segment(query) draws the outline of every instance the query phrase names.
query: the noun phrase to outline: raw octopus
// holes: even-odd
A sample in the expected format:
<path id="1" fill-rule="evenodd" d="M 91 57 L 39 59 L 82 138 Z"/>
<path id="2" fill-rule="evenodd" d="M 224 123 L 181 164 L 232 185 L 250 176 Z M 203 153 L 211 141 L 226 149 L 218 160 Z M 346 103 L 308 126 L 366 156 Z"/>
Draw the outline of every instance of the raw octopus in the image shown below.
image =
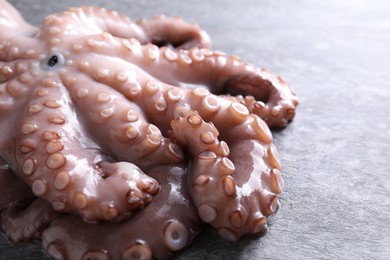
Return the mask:
<path id="1" fill-rule="evenodd" d="M 293 120 L 298 101 L 293 90 L 283 79 L 232 56 L 212 50 L 209 36 L 198 25 L 188 23 L 179 18 L 160 16 L 134 23 L 128 18 L 103 8 L 91 7 L 75 8 L 46 17 L 39 28 L 29 25 L 7 1 L 0 0 L 0 205 L 2 230 L 12 243 L 41 238 L 43 247 L 49 256 L 55 259 L 161 259 L 172 257 L 173 252 L 188 246 L 204 222 L 214 227 L 221 238 L 235 242 L 243 236 L 264 234 L 267 218 L 279 209 L 278 195 L 282 190 L 281 167 L 269 128 L 283 128 Z"/>

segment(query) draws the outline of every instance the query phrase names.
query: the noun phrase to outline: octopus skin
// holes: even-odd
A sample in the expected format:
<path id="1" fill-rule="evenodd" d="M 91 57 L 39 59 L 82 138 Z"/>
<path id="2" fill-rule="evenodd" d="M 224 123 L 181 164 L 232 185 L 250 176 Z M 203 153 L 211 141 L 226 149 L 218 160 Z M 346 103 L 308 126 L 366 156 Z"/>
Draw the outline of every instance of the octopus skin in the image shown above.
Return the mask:
<path id="1" fill-rule="evenodd" d="M 229 241 L 236 241 L 244 235 L 253 234 L 262 234 L 265 230 L 266 218 L 277 211 L 279 206 L 277 196 L 282 190 L 283 182 L 280 171 L 280 163 L 276 156 L 271 134 L 265 123 L 256 116 L 250 115 L 244 106 L 236 105 L 236 111 L 228 119 L 223 112 L 224 105 L 221 101 L 221 108 L 212 119 L 213 124 L 205 122 L 196 111 L 188 113 L 185 117 L 176 119 L 172 123 L 173 131 L 178 141 L 188 148 L 193 159 L 191 168 L 188 173 L 187 179 L 190 192 L 200 217 L 204 222 L 209 223 L 215 227 L 220 237 Z M 222 137 L 229 142 L 218 141 L 218 129 L 223 129 L 223 127 L 218 128 L 219 124 L 226 123 L 232 128 Z M 226 110 L 232 110 L 232 106 L 226 105 Z M 265 160 L 257 160 L 261 157 Z"/>
<path id="2" fill-rule="evenodd" d="M 105 222 L 97 225 L 86 223 L 76 216 L 70 215 L 57 219 L 47 228 L 43 231 L 42 238 L 43 247 L 50 256 L 56 259 L 152 259 L 168 259 L 172 257 L 172 252 L 180 250 L 189 244 L 196 234 L 200 233 L 200 221 L 192 202 L 186 189 L 181 188 L 185 183 L 185 176 L 186 172 L 185 165 L 179 165 L 174 167 L 166 166 L 161 166 L 148 170 L 147 174 L 154 177 L 164 188 L 154 198 L 153 202 L 146 208 L 120 223 Z M 165 172 L 164 176 L 160 172 Z"/>
<path id="3" fill-rule="evenodd" d="M 22 200 L 29 197 L 31 195 L 31 191 L 28 185 L 19 179 L 9 168 L 6 164 L 2 164 L 0 159 L 0 187 L 1 185 L 0 194 L 0 211 L 5 209 L 12 203 L 16 201 Z"/>
<path id="4" fill-rule="evenodd" d="M 11 242 L 16 243 L 41 237 L 44 248 L 48 255 L 54 259 L 150 259 L 152 256 L 157 259 L 169 259 L 174 251 L 178 251 L 188 245 L 200 231 L 200 220 L 196 213 L 196 209 L 193 204 L 186 189 L 180 188 L 185 185 L 186 164 L 174 166 L 159 166 L 148 170 L 147 174 L 155 178 L 165 188 L 155 196 L 153 203 L 140 212 L 121 222 L 106 222 L 98 224 L 85 223 L 80 217 L 54 211 L 49 203 L 39 198 L 32 198 L 29 206 L 24 200 L 19 200 L 4 211 L 2 215 L 3 220 L 2 227 Z"/>
<path id="5" fill-rule="evenodd" d="M 177 18 L 156 17 L 151 20 L 141 20 L 135 23 L 113 11 L 95 7 L 72 8 L 68 11 L 48 16 L 38 28 L 27 24 L 14 8 L 5 1 L 0 0 L 0 122 L 2 132 L 0 139 L 0 188 L 7 186 L 18 191 L 11 195 L 5 189 L 0 210 L 5 209 L 2 215 L 2 229 L 13 243 L 41 237 L 44 249 L 54 259 L 132 259 L 138 256 L 142 259 L 170 257 L 172 252 L 186 247 L 199 231 L 200 220 L 213 226 L 224 240 L 235 241 L 246 235 L 263 233 L 266 227 L 267 217 L 276 212 L 279 206 L 277 195 L 282 191 L 281 167 L 269 128 L 283 128 L 293 120 L 298 102 L 294 91 L 283 79 L 232 56 L 210 49 L 210 38 L 201 28 Z M 143 228 L 160 233 L 158 237 L 150 235 Z"/>

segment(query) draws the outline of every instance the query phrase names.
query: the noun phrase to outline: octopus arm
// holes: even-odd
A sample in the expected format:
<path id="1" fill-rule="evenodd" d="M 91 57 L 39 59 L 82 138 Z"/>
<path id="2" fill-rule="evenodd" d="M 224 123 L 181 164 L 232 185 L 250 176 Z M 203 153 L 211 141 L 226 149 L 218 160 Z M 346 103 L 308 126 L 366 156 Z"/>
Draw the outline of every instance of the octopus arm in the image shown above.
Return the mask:
<path id="1" fill-rule="evenodd" d="M 10 142 L 16 145 L 16 153 L 10 152 L 5 154 L 6 161 L 17 175 L 32 187 L 33 194 L 50 202 L 55 209 L 61 211 L 76 212 L 82 215 L 85 220 L 92 221 L 103 219 L 112 219 L 125 214 L 148 203 L 153 195 L 158 191 L 159 187 L 157 182 L 144 174 L 137 166 L 128 162 L 112 162 L 90 138 L 86 136 L 78 121 L 66 91 L 60 81 L 55 78 L 46 78 L 39 83 L 51 87 L 50 95 L 45 88 L 32 92 L 33 97 L 28 101 L 26 115 L 22 120 L 16 121 L 15 126 L 18 130 L 14 132 Z"/>
<path id="2" fill-rule="evenodd" d="M 140 27 L 137 25 L 127 17 L 119 15 L 117 12 L 98 7 L 83 6 L 83 7 L 72 8 L 67 11 L 47 16 L 41 26 L 40 31 L 37 37 L 43 39 L 49 37 L 54 37 L 57 35 L 76 35 L 89 34 L 108 33 L 120 38 L 136 38 L 142 41 L 146 41 L 147 37 Z M 84 26 L 80 26 L 81 23 Z"/>
<path id="3" fill-rule="evenodd" d="M 0 209 L 1 213 L 0 224 L 1 229 L 12 243 L 17 243 L 23 241 L 27 241 L 40 236 L 40 232 L 55 218 L 59 217 L 60 213 L 55 213 L 50 204 L 41 200 L 36 200 L 33 195 L 29 186 L 15 175 L 4 161 L 0 167 Z"/>
<path id="4" fill-rule="evenodd" d="M 180 163 L 184 158 L 181 150 L 171 139 L 164 137 L 158 127 L 148 122 L 148 118 L 138 106 L 124 97 L 119 91 L 115 91 L 105 84 L 97 82 L 91 82 L 90 77 L 72 71 L 63 76 L 65 85 L 66 84 L 77 111 L 84 123 L 86 130 L 90 132 L 92 137 L 97 144 L 112 158 L 117 161 L 127 161 L 135 164 L 142 169 L 146 169 L 159 165 Z M 115 75 L 112 77 L 107 77 L 108 82 L 115 79 Z M 83 87 L 87 85 L 91 88 L 89 91 Z M 67 77 L 75 80 L 68 81 Z M 88 113 L 81 113 L 81 111 L 88 111 Z M 93 131 L 99 127 L 100 131 Z M 113 69 L 116 64 L 112 64 Z"/>
<path id="5" fill-rule="evenodd" d="M 272 128 L 283 128 L 292 120 L 295 115 L 295 109 L 298 104 L 297 99 L 293 90 L 285 81 L 278 77 L 263 69 L 259 69 L 252 65 L 244 62 L 234 56 L 229 57 L 219 52 L 214 52 L 207 50 L 199 50 L 193 49 L 191 54 L 195 57 L 196 53 L 200 54 L 202 62 L 192 62 L 190 70 L 185 70 L 185 66 L 178 66 L 174 68 L 172 72 L 184 87 L 187 84 L 203 84 L 213 93 L 219 95 L 226 95 L 229 99 L 232 95 L 234 100 L 243 104 L 248 108 L 250 112 L 258 115 Z"/>
<path id="6" fill-rule="evenodd" d="M 8 239 L 13 243 L 18 243 L 24 241 L 28 241 L 39 238 L 41 236 L 41 232 L 54 220 L 63 215 L 63 214 L 54 210 L 51 205 L 42 199 L 32 197 L 25 200 L 20 200 L 10 205 L 2 214 L 1 226 Z"/>
<path id="7" fill-rule="evenodd" d="M 17 34 L 21 36 L 31 36 L 37 32 L 37 28 L 29 24 L 25 21 L 17 10 L 10 4 L 4 0 L 0 0 L 0 32 L 1 30 L 0 39 L 0 43 L 9 34 L 13 34 L 11 35 Z"/>
<path id="8" fill-rule="evenodd" d="M 119 223 L 106 222 L 95 225 L 82 222 L 77 216 L 68 216 L 55 220 L 42 234 L 43 247 L 50 256 L 55 259 L 171 259 L 174 252 L 186 247 L 200 230 L 197 214 L 186 189 L 181 188 L 185 181 L 185 167 L 179 166 L 161 166 L 149 169 L 146 173 L 156 179 L 164 188 L 155 197 L 153 203 L 137 214 Z"/>
<path id="9" fill-rule="evenodd" d="M 26 184 L 15 175 L 7 165 L 3 162 L 0 166 L 0 211 L 8 207 L 12 203 L 19 200 L 23 199 L 31 195 L 31 191 L 28 185 Z"/>
<path id="10" fill-rule="evenodd" d="M 42 25 L 40 37 L 44 37 L 48 34 L 54 35 L 59 33 L 75 35 L 82 33 L 85 34 L 92 34 L 107 33 L 122 39 L 129 39 L 133 38 L 144 44 L 152 42 L 161 45 L 170 45 L 181 48 L 200 47 L 209 48 L 211 44 L 209 37 L 205 31 L 195 24 L 188 23 L 178 18 L 170 18 L 163 16 L 159 16 L 149 20 L 142 19 L 135 23 L 127 17 L 119 15 L 118 13 L 104 8 L 84 6 L 79 8 L 71 8 L 69 11 L 46 18 Z M 85 25 L 80 28 L 79 24 Z"/>
<path id="11" fill-rule="evenodd" d="M 230 131 L 225 131 L 224 136 L 230 142 L 226 143 L 218 140 L 219 133 L 213 124 L 205 122 L 199 114 L 190 110 L 184 117 L 179 117 L 171 123 L 173 130 L 173 138 L 181 145 L 187 147 L 192 158 L 192 165 L 189 170 L 188 185 L 192 198 L 197 208 L 199 216 L 204 222 L 209 223 L 215 227 L 222 238 L 231 241 L 235 241 L 245 235 L 260 234 L 265 231 L 267 217 L 278 209 L 278 200 L 276 195 L 281 192 L 282 181 L 280 171 L 280 166 L 274 148 L 271 143 L 272 139 L 269 129 L 263 121 L 255 115 L 245 114 L 230 116 Z M 241 112 L 245 111 L 246 107 L 242 106 Z M 215 117 L 210 121 L 215 122 Z"/>
<path id="12" fill-rule="evenodd" d="M 39 42 L 32 37 L 37 33 L 38 29 L 26 22 L 15 8 L 5 0 L 1 0 L 0 3 L 0 71 L 0 82 L 2 82 L 3 78 L 8 79 L 10 75 L 14 75 L 15 70 L 10 67 L 7 62 L 19 59 L 29 59 L 40 49 Z M 29 45 L 28 49 L 24 48 Z"/>
<path id="13" fill-rule="evenodd" d="M 265 70 L 258 69 L 233 57 L 227 57 L 219 52 L 215 52 L 204 49 L 193 48 L 189 50 L 175 50 L 167 47 L 159 48 L 152 44 L 142 45 L 138 42 L 117 39 L 113 37 L 104 39 L 94 35 L 95 40 L 100 43 L 93 46 L 94 51 L 100 55 L 90 56 L 81 54 L 79 68 L 85 73 L 98 82 L 109 85 L 140 106 L 149 118 L 154 118 L 163 111 L 173 111 L 184 102 L 193 104 L 190 96 L 191 89 L 200 86 L 209 89 L 212 93 L 226 95 L 218 98 L 217 103 L 223 98 L 230 102 L 240 103 L 247 107 L 250 113 L 257 114 L 272 128 L 284 127 L 295 117 L 295 109 L 298 103 L 293 90 L 280 78 L 274 76 Z M 170 91 L 174 86 L 181 87 L 182 91 L 177 88 L 173 92 L 184 94 L 184 98 L 178 96 L 171 98 Z M 168 115 L 164 112 L 171 120 L 176 117 L 175 113 Z M 201 108 L 189 105 L 191 109 L 197 110 Z M 229 94 L 241 93 L 244 95 L 229 96 Z M 117 46 L 114 51 L 107 47 L 111 46 Z M 166 130 L 170 127 L 166 125 L 161 127 Z M 115 59 L 111 57 L 122 57 L 122 59 Z M 162 89 L 165 95 L 160 95 Z M 161 122 L 156 125 L 160 128 Z M 91 63 L 97 65 L 92 67 Z M 99 62 L 104 59 L 104 63 Z"/>
<path id="14" fill-rule="evenodd" d="M 207 33 L 203 30 L 196 24 L 192 24 L 185 21 L 179 17 L 174 17 L 156 16 L 151 20 L 147 20 L 143 19 L 137 22 L 137 23 L 144 31 L 148 38 L 148 42 L 158 45 L 158 46 L 169 45 L 176 48 L 183 49 L 190 49 L 191 47 L 206 48 L 211 48 L 211 42 L 210 38 Z"/>
<path id="15" fill-rule="evenodd" d="M 129 59 L 154 77 L 168 84 L 179 86 L 186 88 L 192 88 L 200 85 L 206 87 L 214 94 L 232 96 L 234 97 L 226 97 L 243 104 L 248 108 L 250 112 L 256 114 L 266 121 L 269 127 L 276 128 L 283 128 L 295 117 L 295 109 L 298 105 L 298 100 L 293 89 L 280 77 L 275 76 L 266 70 L 257 68 L 250 64 L 244 62 L 234 56 L 227 57 L 226 55 L 220 52 L 203 49 L 193 48 L 189 50 L 174 50 L 170 48 L 160 48 L 159 53 L 154 55 L 153 59 L 150 58 L 150 52 L 151 46 L 142 46 L 140 51 L 135 51 Z"/>

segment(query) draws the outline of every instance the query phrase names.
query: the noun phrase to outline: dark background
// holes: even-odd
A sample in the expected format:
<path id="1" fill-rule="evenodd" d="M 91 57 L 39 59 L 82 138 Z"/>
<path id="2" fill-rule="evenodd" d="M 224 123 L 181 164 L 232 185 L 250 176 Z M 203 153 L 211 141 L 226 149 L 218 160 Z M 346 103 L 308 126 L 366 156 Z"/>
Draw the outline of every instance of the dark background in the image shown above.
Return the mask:
<path id="1" fill-rule="evenodd" d="M 282 209 L 269 220 L 269 232 L 260 239 L 245 239 L 236 244 L 220 241 L 210 229 L 198 237 L 190 248 L 177 255 L 176 259 L 390 259 L 390 181 L 388 164 L 390 159 L 390 1 L 338 0 L 316 1 L 312 0 L 282 1 L 261 0 L 239 1 L 214 0 L 204 1 L 160 1 L 156 0 L 120 1 L 91 1 L 11 0 L 29 22 L 38 25 L 41 19 L 50 13 L 85 4 L 93 4 L 117 10 L 135 20 L 144 17 L 149 18 L 156 14 L 179 15 L 190 21 L 197 22 L 211 35 L 215 49 L 239 56 L 243 59 L 260 67 L 266 67 L 276 74 L 281 75 L 296 89 L 301 103 L 298 109 L 296 119 L 287 129 L 274 133 L 274 140 L 282 159 L 285 188 L 281 198 Z M 43 259 L 39 244 L 12 247 L 0 236 L 0 259 Z"/>

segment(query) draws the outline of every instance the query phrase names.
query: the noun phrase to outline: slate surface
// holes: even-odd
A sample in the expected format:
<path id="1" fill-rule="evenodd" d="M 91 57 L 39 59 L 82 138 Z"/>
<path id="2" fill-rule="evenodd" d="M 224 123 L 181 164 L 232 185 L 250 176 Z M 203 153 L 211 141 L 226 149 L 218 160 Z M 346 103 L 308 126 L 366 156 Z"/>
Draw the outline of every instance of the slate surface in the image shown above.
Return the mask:
<path id="1" fill-rule="evenodd" d="M 351 0 L 339 1 L 335 0 L 319 1 L 302 0 L 292 1 L 251 0 L 242 2 L 221 0 L 207 1 L 145 1 L 89 1 L 11 0 L 30 22 L 37 25 L 46 14 L 83 4 L 94 4 L 118 10 L 134 19 L 145 17 L 150 18 L 153 14 L 181 15 L 187 20 L 197 22 L 211 34 L 215 48 L 240 57 L 261 67 L 266 67 L 275 73 L 283 76 L 296 89 L 301 102 L 296 119 L 287 129 L 274 133 L 274 139 L 282 159 L 285 184 L 285 190 L 281 198 L 282 209 L 269 221 L 269 232 L 260 239 L 245 239 L 236 244 L 220 241 L 210 229 L 195 240 L 192 247 L 177 255 L 177 259 L 390 259 L 390 182 L 389 172 L 390 146 L 390 1 Z M 12 247 L 1 237 L 0 246 L 0 259 L 44 259 L 38 244 Z"/>

